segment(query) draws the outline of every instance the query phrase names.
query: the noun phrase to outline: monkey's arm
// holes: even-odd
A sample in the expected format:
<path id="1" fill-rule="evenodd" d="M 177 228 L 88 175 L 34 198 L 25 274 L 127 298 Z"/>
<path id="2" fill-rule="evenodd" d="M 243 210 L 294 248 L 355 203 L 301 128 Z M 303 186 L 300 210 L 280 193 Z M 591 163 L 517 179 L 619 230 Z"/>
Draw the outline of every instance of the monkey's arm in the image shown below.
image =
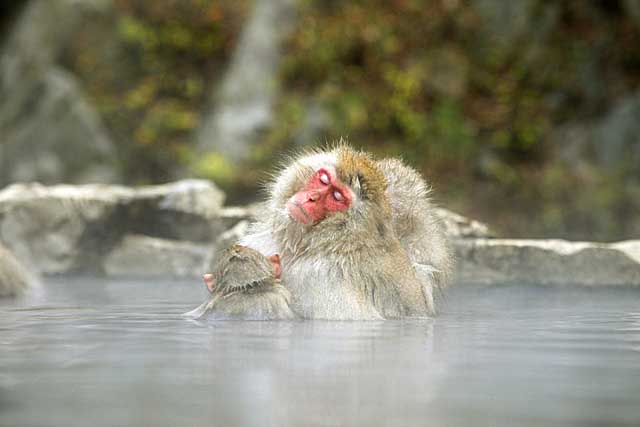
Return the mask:
<path id="1" fill-rule="evenodd" d="M 416 263 L 412 263 L 414 268 L 419 281 L 420 281 L 426 304 L 430 314 L 435 314 L 434 292 L 434 288 L 437 282 L 436 274 L 439 272 L 433 267 L 434 266 Z"/>

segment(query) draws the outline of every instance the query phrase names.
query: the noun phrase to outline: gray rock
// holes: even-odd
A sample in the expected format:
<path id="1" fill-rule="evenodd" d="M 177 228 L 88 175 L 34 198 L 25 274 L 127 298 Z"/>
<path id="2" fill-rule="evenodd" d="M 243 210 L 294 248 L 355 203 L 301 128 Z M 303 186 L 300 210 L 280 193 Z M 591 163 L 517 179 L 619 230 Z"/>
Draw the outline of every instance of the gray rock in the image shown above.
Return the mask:
<path id="1" fill-rule="evenodd" d="M 220 212 L 220 219 L 227 225 L 224 230 L 228 230 L 236 224 L 242 221 L 251 221 L 255 219 L 260 209 L 261 203 L 258 203 L 245 206 L 240 206 L 224 207 Z"/>
<path id="2" fill-rule="evenodd" d="M 20 295 L 33 286 L 36 280 L 35 276 L 28 271 L 16 258 L 9 250 L 0 245 L 0 297 L 7 297 Z"/>
<path id="3" fill-rule="evenodd" d="M 140 235 L 128 235 L 107 255 L 104 266 L 105 273 L 109 276 L 140 276 L 197 277 L 206 272 L 213 271 L 214 266 L 219 252 L 236 243 L 240 238 L 246 234 L 249 226 L 250 208 L 233 207 L 223 209 L 222 218 L 226 215 L 226 219 L 232 218 L 238 222 L 220 235 L 212 244 L 196 243 L 192 241 L 161 239 Z"/>
<path id="4" fill-rule="evenodd" d="M 562 240 L 521 240 L 499 239 L 460 239 L 455 242 L 457 261 L 457 282 L 489 285 L 516 284 L 598 286 L 602 285 L 623 286 L 640 286 L 640 241 L 630 241 L 611 244 L 603 244 L 587 242 L 570 242 Z"/>
<path id="5" fill-rule="evenodd" d="M 474 220 L 468 218 L 443 208 L 436 208 L 435 212 L 442 222 L 445 228 L 445 232 L 449 238 L 460 238 L 483 237 L 492 237 L 492 233 L 487 225 L 478 221 Z"/>
<path id="6" fill-rule="evenodd" d="M 70 182 L 113 182 L 116 178 L 113 146 L 95 111 L 82 94 L 75 77 L 64 71 L 54 67 L 43 74 L 13 87 L 0 104 L 0 132 L 3 136 L 0 146 L 0 185 L 18 181 L 38 181 L 47 183 Z"/>
<path id="7" fill-rule="evenodd" d="M 0 192 L 0 239 L 22 259 L 29 259 L 37 270 L 45 274 L 58 274 L 78 271 L 101 272 L 102 258 L 111 251 L 126 234 L 142 234 L 167 239 L 203 242 L 214 242 L 225 229 L 234 224 L 230 218 L 224 219 L 220 217 L 224 195 L 212 182 L 197 180 L 188 180 L 164 185 L 135 188 L 105 185 L 89 185 L 79 186 L 61 185 L 48 187 L 37 184 L 15 184 Z"/>
<path id="8" fill-rule="evenodd" d="M 112 188 L 100 186 L 64 186 L 47 187 L 37 184 L 15 184 L 0 192 L 0 239 L 22 259 L 29 259 L 37 270 L 43 273 L 52 274 L 69 272 L 77 268 L 80 260 L 87 260 L 89 255 L 99 248 L 88 249 L 84 242 L 97 240 L 109 234 L 108 218 L 116 212 L 119 202 L 131 196 L 132 190 L 119 187 Z"/>
<path id="9" fill-rule="evenodd" d="M 57 65 L 56 61 L 67 41 L 82 20 L 87 8 L 100 7 L 108 3 L 103 1 L 80 2 L 68 0 L 53 1 L 35 0 L 28 3 L 0 51 L 0 159 L 0 187 L 16 181 L 36 181 L 48 183 L 69 182 L 111 182 L 117 179 L 114 147 L 95 110 L 88 101 L 75 77 Z"/>
<path id="10" fill-rule="evenodd" d="M 202 242 L 211 242 L 231 225 L 233 221 L 222 217 L 223 212 L 222 207 L 226 195 L 211 182 L 204 180 L 184 180 L 157 186 L 141 187 L 135 191 L 126 211 L 126 217 L 122 218 L 121 222 L 128 224 L 129 231 L 164 238 L 178 240 L 188 240 Z"/>
<path id="11" fill-rule="evenodd" d="M 237 242 L 247 232 L 248 224 L 259 212 L 259 205 L 223 208 L 224 194 L 209 181 L 188 180 L 163 185 L 135 188 L 107 185 L 61 185 L 48 187 L 38 184 L 14 184 L 0 192 L 0 239 L 19 259 L 28 260 L 34 269 L 45 274 L 61 274 L 81 271 L 107 274 L 112 276 L 195 277 L 210 269 L 217 251 Z M 448 235 L 453 238 L 458 260 L 458 281 L 462 283 L 489 284 L 531 283 L 541 285 L 640 285 L 640 240 L 609 244 L 552 240 L 514 240 L 485 238 L 491 234 L 486 225 L 443 209 L 437 209 L 437 214 L 445 225 Z M 28 279 L 8 285 L 0 270 L 0 294 L 15 293 Z M 12 271 L 25 271 L 7 255 L 0 258 L 0 268 L 8 268 Z M 9 273 L 20 277 L 22 273 Z"/>
<path id="12" fill-rule="evenodd" d="M 234 161 L 245 160 L 260 131 L 270 124 L 272 119 L 272 105 L 277 94 L 277 73 L 281 55 L 281 43 L 293 27 L 295 16 L 295 2 L 291 0 L 258 0 L 254 3 L 252 13 L 244 29 L 233 57 L 219 87 L 212 92 L 212 112 L 202 121 L 203 125 L 197 136 L 197 143 L 200 150 L 204 152 L 215 151 Z"/>
<path id="13" fill-rule="evenodd" d="M 183 241 L 161 239 L 140 235 L 127 235 L 120 242 L 107 256 L 104 261 L 104 271 L 107 276 L 116 277 L 198 277 L 207 271 L 205 261 L 210 258 L 212 246 Z"/>

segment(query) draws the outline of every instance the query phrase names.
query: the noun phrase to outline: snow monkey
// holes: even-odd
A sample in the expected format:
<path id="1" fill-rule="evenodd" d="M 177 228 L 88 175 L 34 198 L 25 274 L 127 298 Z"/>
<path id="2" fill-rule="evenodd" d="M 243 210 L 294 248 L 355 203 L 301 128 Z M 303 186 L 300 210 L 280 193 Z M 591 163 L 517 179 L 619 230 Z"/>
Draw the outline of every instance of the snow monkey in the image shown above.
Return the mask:
<path id="1" fill-rule="evenodd" d="M 291 309 L 303 318 L 322 319 L 372 319 L 428 316 L 435 313 L 433 296 L 434 288 L 445 286 L 451 269 L 451 255 L 441 224 L 435 215 L 429 197 L 429 188 L 417 172 L 397 160 L 392 159 L 377 161 L 367 154 L 341 144 L 328 151 L 319 151 L 301 156 L 284 169 L 269 186 L 269 197 L 262 210 L 261 217 L 251 226 L 248 234 L 238 242 L 267 256 L 280 255 L 282 285 L 291 292 Z"/>
<path id="2" fill-rule="evenodd" d="M 211 295 L 210 300 L 185 315 L 194 318 L 220 319 L 231 320 L 265 320 L 292 319 L 296 317 L 290 307 L 290 292 L 280 284 L 280 261 L 277 255 L 267 258 L 259 252 L 247 247 L 234 245 L 222 253 L 218 260 L 213 273 L 205 275 L 204 281 Z"/>

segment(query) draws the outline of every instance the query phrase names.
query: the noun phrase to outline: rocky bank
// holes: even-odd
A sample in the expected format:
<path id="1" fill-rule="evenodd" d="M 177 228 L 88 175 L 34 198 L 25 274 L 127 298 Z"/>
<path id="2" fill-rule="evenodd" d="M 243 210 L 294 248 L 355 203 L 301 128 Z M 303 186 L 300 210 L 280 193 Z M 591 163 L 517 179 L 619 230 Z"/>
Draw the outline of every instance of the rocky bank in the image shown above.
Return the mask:
<path id="1" fill-rule="evenodd" d="M 162 185 L 135 188 L 112 185 L 66 185 L 14 184 L 0 191 L 0 242 L 33 271 L 43 275 L 88 274 L 112 277 L 157 277 L 196 278 L 209 269 L 217 251 L 235 241 L 244 233 L 256 210 L 256 206 L 230 207 L 224 205 L 225 194 L 210 181 L 198 180 L 185 180 Z M 640 286 L 640 240 L 609 244 L 555 240 L 521 240 L 492 238 L 488 226 L 441 208 L 438 212 L 445 225 L 457 255 L 456 283 L 491 285 L 528 283 L 541 285 Z M 8 262 L 5 256 L 0 263 Z"/>

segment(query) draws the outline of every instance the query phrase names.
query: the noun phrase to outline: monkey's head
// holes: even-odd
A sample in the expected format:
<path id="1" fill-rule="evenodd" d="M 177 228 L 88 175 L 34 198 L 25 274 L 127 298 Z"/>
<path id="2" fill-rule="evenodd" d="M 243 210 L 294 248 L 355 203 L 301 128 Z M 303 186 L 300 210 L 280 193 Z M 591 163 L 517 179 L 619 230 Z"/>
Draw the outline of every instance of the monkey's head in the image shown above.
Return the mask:
<path id="1" fill-rule="evenodd" d="M 214 286 L 212 292 L 222 295 L 227 295 L 234 292 L 255 292 L 268 290 L 276 284 L 276 279 L 279 279 L 279 259 L 277 255 L 270 257 L 266 257 L 259 252 L 250 248 L 238 245 L 234 245 L 223 252 L 218 259 L 213 275 Z"/>
<path id="2" fill-rule="evenodd" d="M 281 210 L 287 228 L 316 241 L 324 241 L 343 242 L 348 239 L 353 246 L 357 246 L 359 238 L 366 238 L 366 242 L 372 243 L 371 237 L 372 233 L 384 239 L 392 229 L 390 224 L 391 210 L 386 193 L 387 185 L 384 175 L 375 161 L 368 154 L 357 151 L 345 145 L 341 145 L 331 151 L 314 153 L 302 157 L 294 162 L 292 166 L 284 170 L 272 187 L 272 208 Z"/>

